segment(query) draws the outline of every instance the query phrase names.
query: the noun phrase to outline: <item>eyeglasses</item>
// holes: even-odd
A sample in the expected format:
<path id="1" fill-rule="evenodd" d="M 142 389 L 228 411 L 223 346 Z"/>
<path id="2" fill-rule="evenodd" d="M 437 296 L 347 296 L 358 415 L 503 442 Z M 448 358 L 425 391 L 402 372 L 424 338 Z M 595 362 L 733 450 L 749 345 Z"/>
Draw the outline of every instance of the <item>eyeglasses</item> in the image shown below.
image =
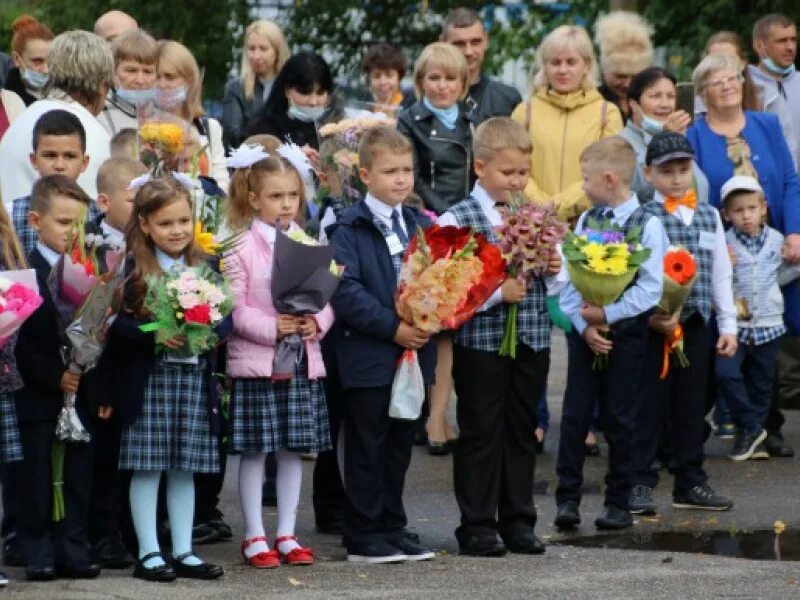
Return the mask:
<path id="1" fill-rule="evenodd" d="M 744 80 L 743 76 L 739 74 L 733 75 L 723 78 L 710 81 L 706 84 L 706 87 L 711 89 L 718 90 L 722 89 L 724 86 L 736 84 L 741 84 Z"/>

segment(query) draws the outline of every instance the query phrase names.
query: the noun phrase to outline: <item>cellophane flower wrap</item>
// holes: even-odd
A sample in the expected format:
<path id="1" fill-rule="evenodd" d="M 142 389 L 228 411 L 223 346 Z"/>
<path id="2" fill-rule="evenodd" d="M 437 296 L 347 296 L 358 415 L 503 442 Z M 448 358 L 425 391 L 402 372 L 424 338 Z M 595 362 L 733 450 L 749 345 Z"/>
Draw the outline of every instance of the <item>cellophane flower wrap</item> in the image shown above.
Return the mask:
<path id="1" fill-rule="evenodd" d="M 138 159 L 147 166 L 153 177 L 168 175 L 171 171 L 184 172 L 189 170 L 191 159 L 187 156 L 189 143 L 191 136 L 191 127 L 188 122 L 158 107 L 152 102 L 137 107 L 139 154 Z"/>
<path id="2" fill-rule="evenodd" d="M 665 314 L 678 316 L 691 292 L 696 277 L 697 265 L 694 257 L 687 249 L 682 247 L 670 246 L 664 256 L 663 271 L 664 271 L 662 296 L 658 304 L 658 310 Z M 679 323 L 670 335 L 665 335 L 663 360 L 660 378 L 665 379 L 668 374 L 670 365 L 669 356 L 673 353 L 679 365 L 684 369 L 690 365 L 684 349 L 684 337 L 682 327 Z"/>
<path id="3" fill-rule="evenodd" d="M 165 273 L 151 276 L 147 279 L 148 289 L 143 306 L 144 310 L 153 316 L 153 321 L 139 327 L 143 332 L 155 332 L 157 351 L 185 357 L 203 354 L 213 349 L 220 340 L 214 329 L 232 312 L 233 304 L 232 294 L 222 275 L 214 271 L 204 261 L 195 267 L 176 267 Z M 182 348 L 176 350 L 165 347 L 164 342 L 179 335 L 185 337 L 186 341 Z"/>
<path id="4" fill-rule="evenodd" d="M 42 304 L 43 300 L 39 293 L 35 271 L 30 269 L 22 270 L 7 271 L 0 273 L 0 347 L 4 346 L 33 312 Z"/>
<path id="5" fill-rule="evenodd" d="M 601 307 L 616 302 L 634 278 L 639 268 L 650 256 L 651 250 L 641 245 L 641 227 L 632 227 L 626 232 L 609 220 L 600 221 L 592 218 L 587 218 L 580 233 L 568 232 L 562 248 L 571 283 L 580 294 L 585 302 Z M 596 355 L 592 367 L 597 369 L 606 368 L 608 364 L 608 355 Z"/>
<path id="6" fill-rule="evenodd" d="M 558 220 L 555 206 L 551 204 L 536 204 L 522 196 L 515 196 L 506 205 L 499 207 L 504 221 L 497 229 L 500 249 L 507 264 L 509 277 L 522 279 L 529 287 L 534 278 L 544 276 L 548 263 L 558 244 L 562 242 L 568 230 L 568 225 Z M 508 310 L 503 339 L 499 351 L 500 356 L 516 357 L 518 304 L 511 304 Z"/>

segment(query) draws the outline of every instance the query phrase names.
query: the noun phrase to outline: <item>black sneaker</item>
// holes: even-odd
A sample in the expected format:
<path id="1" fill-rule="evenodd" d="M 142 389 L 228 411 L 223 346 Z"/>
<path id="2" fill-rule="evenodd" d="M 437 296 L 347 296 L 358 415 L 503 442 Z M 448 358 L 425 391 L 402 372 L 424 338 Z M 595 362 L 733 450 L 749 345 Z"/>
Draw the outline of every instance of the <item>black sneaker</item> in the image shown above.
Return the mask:
<path id="1" fill-rule="evenodd" d="M 765 441 L 765 447 L 771 457 L 780 458 L 790 458 L 794 457 L 795 453 L 793 449 L 790 446 L 786 445 L 781 434 L 770 432 Z"/>
<path id="2" fill-rule="evenodd" d="M 220 517 L 220 518 L 210 520 L 206 523 L 208 525 L 217 531 L 218 536 L 218 540 L 223 541 L 232 539 L 233 536 L 231 527 Z"/>
<path id="3" fill-rule="evenodd" d="M 400 549 L 385 541 L 381 540 L 377 540 L 364 544 L 353 544 L 347 547 L 347 561 L 369 564 L 374 564 L 397 563 L 405 562 L 408 558 Z"/>
<path id="4" fill-rule="evenodd" d="M 192 533 L 192 543 L 196 545 L 209 544 L 216 542 L 220 540 L 220 534 L 217 529 L 206 523 L 200 523 L 193 526 Z"/>
<path id="5" fill-rule="evenodd" d="M 756 432 L 747 432 L 743 430 L 739 430 L 736 434 L 735 441 L 729 454 L 728 458 L 734 461 L 744 461 L 751 458 L 757 446 L 763 442 L 767 435 L 767 431 L 762 428 Z"/>
<path id="6" fill-rule="evenodd" d="M 753 452 L 752 456 L 749 458 L 752 460 L 767 460 L 770 458 L 770 454 L 764 442 L 758 444 Z"/>
<path id="7" fill-rule="evenodd" d="M 8 585 L 9 583 L 9 579 L 6 573 L 2 572 L 0 572 L 0 587 L 4 587 Z"/>
<path id="8" fill-rule="evenodd" d="M 431 560 L 435 557 L 435 553 L 431 550 L 414 541 L 409 537 L 405 535 L 401 535 L 391 541 L 391 545 L 398 549 L 401 553 L 405 555 L 407 560 L 413 562 Z"/>
<path id="9" fill-rule="evenodd" d="M 653 499 L 653 488 L 643 485 L 634 485 L 630 497 L 628 510 L 633 514 L 642 515 L 655 515 L 657 511 Z"/>
<path id="10" fill-rule="evenodd" d="M 707 484 L 702 484 L 684 492 L 673 492 L 673 507 L 680 509 L 694 509 L 718 511 L 727 511 L 733 507 L 733 501 L 725 497 L 717 495 L 713 489 Z"/>
<path id="11" fill-rule="evenodd" d="M 567 501 L 557 506 L 557 514 L 553 524 L 560 530 L 570 530 L 576 527 L 580 522 L 580 516 L 578 508 L 578 503 L 574 501 Z"/>

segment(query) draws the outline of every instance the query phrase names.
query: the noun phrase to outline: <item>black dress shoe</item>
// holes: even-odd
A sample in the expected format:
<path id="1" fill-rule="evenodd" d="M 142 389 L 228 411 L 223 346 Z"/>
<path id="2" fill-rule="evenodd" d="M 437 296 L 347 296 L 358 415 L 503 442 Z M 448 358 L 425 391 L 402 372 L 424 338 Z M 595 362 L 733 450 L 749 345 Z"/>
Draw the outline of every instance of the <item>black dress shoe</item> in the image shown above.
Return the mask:
<path id="1" fill-rule="evenodd" d="M 449 455 L 452 451 L 452 441 L 436 442 L 428 440 L 427 444 L 429 455 L 434 456 L 444 456 Z"/>
<path id="2" fill-rule="evenodd" d="M 224 570 L 221 566 L 207 562 L 203 562 L 198 565 L 188 565 L 182 562 L 185 558 L 193 557 L 198 558 L 192 552 L 188 552 L 173 558 L 172 563 L 173 570 L 178 577 L 191 579 L 210 580 L 217 579 L 224 574 Z"/>
<path id="3" fill-rule="evenodd" d="M 630 512 L 613 505 L 607 505 L 602 513 L 595 521 L 595 526 L 601 530 L 618 530 L 627 528 L 633 526 L 633 520 Z"/>
<path id="4" fill-rule="evenodd" d="M 502 535 L 503 542 L 508 550 L 513 553 L 522 554 L 543 554 L 545 551 L 545 546 L 541 540 L 531 531 L 522 531 L 518 532 L 513 532 Z"/>
<path id="5" fill-rule="evenodd" d="M 192 531 L 192 543 L 198 545 L 215 543 L 220 540 L 220 532 L 208 523 L 199 523 L 194 525 Z"/>
<path id="6" fill-rule="evenodd" d="M 25 566 L 19 548 L 15 534 L 14 536 L 6 539 L 3 546 L 3 562 L 5 566 L 16 567 L 21 567 Z"/>
<path id="7" fill-rule="evenodd" d="M 574 501 L 567 501 L 557 506 L 557 514 L 554 523 L 558 529 L 567 530 L 575 528 L 580 522 L 580 517 L 578 509 L 578 503 Z"/>
<path id="8" fill-rule="evenodd" d="M 102 569 L 100 565 L 95 563 L 88 563 L 86 564 L 77 566 L 57 565 L 55 570 L 59 578 L 68 579 L 94 579 L 99 575 Z"/>
<path id="9" fill-rule="evenodd" d="M 794 450 L 789 446 L 785 444 L 781 434 L 769 433 L 764 441 L 767 451 L 771 457 L 780 458 L 792 458 L 795 454 Z"/>
<path id="10" fill-rule="evenodd" d="M 56 571 L 54 567 L 50 566 L 27 566 L 25 570 L 26 579 L 29 581 L 50 581 L 56 579 Z"/>
<path id="11" fill-rule="evenodd" d="M 175 580 L 177 576 L 174 570 L 167 562 L 163 554 L 159 552 L 154 552 L 146 555 L 137 561 L 133 574 L 134 577 L 147 581 L 154 582 L 171 582 Z M 165 564 L 150 568 L 145 567 L 144 563 L 151 559 L 159 556 Z"/>
<path id="12" fill-rule="evenodd" d="M 92 550 L 92 554 L 94 558 L 100 565 L 103 569 L 125 569 L 129 567 L 133 564 L 133 559 L 119 537 L 106 536 L 100 539 L 94 546 Z"/>
<path id="13" fill-rule="evenodd" d="M 505 555 L 507 550 L 504 544 L 500 541 L 496 535 L 490 535 L 478 535 L 468 536 L 463 542 L 459 539 L 459 554 L 464 556 L 485 557 L 497 557 Z"/>
<path id="14" fill-rule="evenodd" d="M 232 539 L 233 536 L 231 527 L 221 518 L 209 520 L 206 524 L 208 525 L 217 531 L 218 536 L 218 540 L 223 541 L 227 540 Z"/>

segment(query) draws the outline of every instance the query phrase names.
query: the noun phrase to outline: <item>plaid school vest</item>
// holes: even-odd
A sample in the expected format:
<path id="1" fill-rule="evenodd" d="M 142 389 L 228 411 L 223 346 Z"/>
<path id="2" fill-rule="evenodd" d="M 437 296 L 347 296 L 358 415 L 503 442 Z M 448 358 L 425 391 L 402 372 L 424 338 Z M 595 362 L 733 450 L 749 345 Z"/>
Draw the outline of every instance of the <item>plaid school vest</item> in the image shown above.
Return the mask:
<path id="1" fill-rule="evenodd" d="M 550 347 L 551 325 L 546 306 L 546 287 L 543 278 L 536 278 L 532 283 L 522 303 L 519 304 L 517 320 L 518 341 L 536 351 Z M 478 313 L 457 331 L 455 341 L 459 345 L 475 350 L 491 352 L 499 351 L 503 336 L 509 306 L 502 302 L 490 309 Z M 482 234 L 492 243 L 496 244 L 498 239 L 478 201 L 473 198 L 469 198 L 451 207 L 448 212 L 454 216 L 459 226 L 468 227 Z"/>
<path id="2" fill-rule="evenodd" d="M 681 218 L 666 211 L 663 204 L 654 200 L 646 203 L 645 208 L 659 218 L 666 232 L 670 245 L 675 246 L 683 246 L 693 255 L 697 263 L 697 275 L 689 296 L 681 312 L 681 321 L 685 321 L 695 313 L 700 314 L 706 323 L 710 320 L 712 303 L 712 282 L 713 248 L 700 248 L 700 234 L 715 235 L 717 230 L 716 209 L 707 204 L 697 204 L 691 224 L 686 226 Z"/>
<path id="3" fill-rule="evenodd" d="M 385 239 L 397 234 L 389 227 L 379 218 L 373 214 L 373 222 L 383 235 Z M 399 279 L 404 254 L 407 247 L 407 243 L 403 244 L 404 252 L 391 255 L 391 258 L 397 279 Z"/>

